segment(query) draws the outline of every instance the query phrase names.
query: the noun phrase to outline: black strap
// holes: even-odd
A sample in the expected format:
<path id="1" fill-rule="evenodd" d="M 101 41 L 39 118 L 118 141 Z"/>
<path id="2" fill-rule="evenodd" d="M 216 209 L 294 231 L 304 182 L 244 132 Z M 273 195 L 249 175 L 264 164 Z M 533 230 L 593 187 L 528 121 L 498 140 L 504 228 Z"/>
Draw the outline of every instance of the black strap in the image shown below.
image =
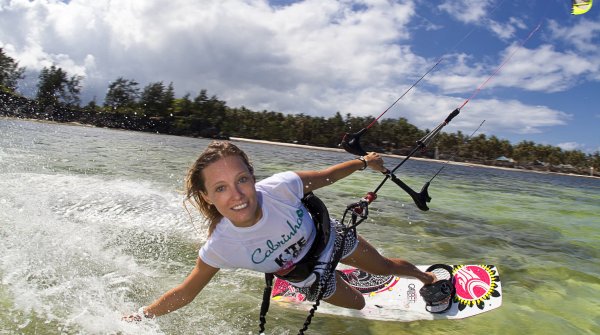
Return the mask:
<path id="1" fill-rule="evenodd" d="M 284 275 L 276 274 L 276 276 L 291 283 L 297 283 L 305 280 L 313 273 L 315 266 L 319 265 L 319 257 L 325 249 L 329 240 L 330 234 L 330 220 L 328 211 L 325 205 L 317 196 L 310 192 L 304 196 L 301 200 L 313 220 L 316 230 L 316 234 L 313 242 L 305 256 L 294 265 L 293 269 Z"/>
<path id="2" fill-rule="evenodd" d="M 336 268 L 343 255 L 347 235 L 351 230 L 356 232 L 355 227 L 350 228 L 348 227 L 344 227 L 342 234 L 341 244 L 339 249 L 334 250 L 333 260 L 328 264 L 324 274 L 326 275 L 330 272 L 334 272 L 334 280 L 336 280 L 335 268 Z M 304 333 L 308 328 L 311 323 L 314 316 L 327 289 L 326 285 L 321 285 L 320 280 L 323 279 L 318 276 L 317 278 L 320 291 L 319 290 L 318 296 L 310 311 L 303 325 L 303 328 L 300 329 L 298 335 L 304 335 Z M 335 248 L 335 241 L 334 246 Z"/>
<path id="3" fill-rule="evenodd" d="M 320 255 L 325 248 L 329 239 L 331 233 L 329 215 L 326 206 L 317 196 L 310 192 L 302 199 L 304 205 L 310 213 L 318 233 L 309 252 L 302 261 L 297 264 L 295 269 L 285 276 L 277 276 L 287 280 L 292 279 L 298 279 L 302 280 L 312 273 Z M 274 274 L 265 274 L 265 279 L 266 285 L 263 294 L 263 300 L 261 305 L 259 331 L 259 335 L 264 333 L 265 329 L 266 319 L 270 303 Z M 303 335 L 308 328 L 326 290 L 320 282 L 324 279 L 316 273 L 317 277 L 314 284 L 318 285 L 319 292 L 315 303 L 309 312 L 302 329 L 300 329 L 299 334 Z M 325 273 L 334 272 L 342 255 L 348 230 L 352 230 L 356 227 L 351 228 L 345 227 L 343 232 L 341 247 L 335 251 L 332 261 L 327 263 Z"/>
<path id="4" fill-rule="evenodd" d="M 266 321 L 266 315 L 269 309 L 273 283 L 274 275 L 270 273 L 265 273 L 265 282 L 266 284 L 263 293 L 263 299 L 261 305 L 260 314 L 259 335 L 264 334 Z M 319 290 L 318 296 L 309 313 L 303 325 L 303 328 L 299 330 L 299 335 L 304 335 L 304 333 L 308 328 L 311 323 L 315 313 L 319 306 L 324 294 L 326 291 L 326 287 L 321 284 L 322 277 L 317 274 L 317 278 L 315 282 Z M 345 246 L 346 236 L 350 230 L 355 230 L 355 228 L 344 228 L 342 235 L 342 240 L 340 248 L 335 252 L 333 262 L 328 263 L 325 272 L 334 271 L 342 255 Z"/>
<path id="5" fill-rule="evenodd" d="M 452 267 L 444 264 L 436 264 L 429 267 L 425 272 L 433 272 L 439 280 L 432 284 L 424 285 L 420 290 L 420 295 L 426 303 L 425 309 L 429 312 L 434 313 L 443 313 L 447 311 L 451 308 L 455 293 L 454 281 L 452 273 Z"/>
<path id="6" fill-rule="evenodd" d="M 260 320 L 259 329 L 259 335 L 264 333 L 265 329 L 266 319 L 266 315 L 268 312 L 270 304 L 270 299 L 273 285 L 274 275 L 270 273 L 265 273 L 265 287 L 263 293 L 263 299 L 261 305 L 259 320 Z"/>

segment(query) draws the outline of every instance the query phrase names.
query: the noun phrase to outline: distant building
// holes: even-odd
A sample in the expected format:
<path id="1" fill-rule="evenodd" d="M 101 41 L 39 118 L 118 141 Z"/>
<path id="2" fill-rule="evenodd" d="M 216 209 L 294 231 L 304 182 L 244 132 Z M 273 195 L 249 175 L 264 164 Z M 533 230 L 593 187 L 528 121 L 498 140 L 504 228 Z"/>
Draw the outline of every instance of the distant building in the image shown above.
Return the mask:
<path id="1" fill-rule="evenodd" d="M 508 158 L 504 156 L 500 156 L 494 160 L 493 165 L 497 166 L 510 167 L 512 167 L 511 168 L 515 166 L 515 162 L 512 158 Z"/>
<path id="2" fill-rule="evenodd" d="M 499 156 L 501 157 L 496 158 L 496 161 L 503 162 L 507 162 L 514 163 L 514 160 L 512 158 L 508 158 L 504 156 Z"/>

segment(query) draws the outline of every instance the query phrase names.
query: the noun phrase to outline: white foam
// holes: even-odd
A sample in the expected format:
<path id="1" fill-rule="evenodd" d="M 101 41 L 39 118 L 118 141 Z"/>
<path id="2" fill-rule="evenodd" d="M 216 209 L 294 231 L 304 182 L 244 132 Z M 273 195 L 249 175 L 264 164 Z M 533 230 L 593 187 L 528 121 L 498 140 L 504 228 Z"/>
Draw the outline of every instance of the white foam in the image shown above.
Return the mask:
<path id="1" fill-rule="evenodd" d="M 159 189 L 148 183 L 122 180 L 108 180 L 95 177 L 17 173 L 3 175 L 0 179 L 0 236 L 3 242 L 0 246 L 0 271 L 3 285 L 11 293 L 13 308 L 60 325 L 64 331 L 91 333 L 161 333 L 157 323 L 131 324 L 119 321 L 122 315 L 136 310 L 142 302 L 133 300 L 145 296 L 138 291 L 152 290 L 152 284 L 146 279 L 164 276 L 156 270 L 158 263 L 178 264 L 177 260 L 170 260 L 169 250 L 159 243 L 148 245 L 159 254 L 165 249 L 167 256 L 146 255 L 143 250 L 136 254 L 135 246 L 143 247 L 148 238 L 189 244 L 191 250 L 202 241 L 190 223 L 188 215 L 182 207 L 180 194 Z M 24 328 L 30 321 L 24 320 Z M 157 295 L 152 291 L 146 295 Z"/>

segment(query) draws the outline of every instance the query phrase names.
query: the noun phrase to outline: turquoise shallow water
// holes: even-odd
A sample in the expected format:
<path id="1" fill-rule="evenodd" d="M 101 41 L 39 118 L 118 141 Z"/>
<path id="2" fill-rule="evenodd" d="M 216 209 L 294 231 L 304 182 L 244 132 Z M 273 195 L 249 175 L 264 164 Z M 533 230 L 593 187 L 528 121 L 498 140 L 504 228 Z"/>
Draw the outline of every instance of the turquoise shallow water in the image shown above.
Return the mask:
<path id="1" fill-rule="evenodd" d="M 194 225 L 183 207 L 181 192 L 186 169 L 209 141 L 201 139 L 5 119 L 0 119 L 0 334 L 255 334 L 263 284 L 261 275 L 246 271 L 222 271 L 194 302 L 182 310 L 148 323 L 136 324 L 121 323 L 120 316 L 152 300 L 182 280 L 191 269 L 206 232 L 199 217 L 193 215 Z M 309 334 L 598 334 L 600 329 L 600 215 L 600 180 L 580 177 L 551 175 L 448 165 L 430 187 L 431 211 L 421 213 L 393 183 L 385 184 L 371 208 L 371 217 L 358 230 L 386 255 L 403 257 L 418 264 L 447 263 L 487 263 L 499 266 L 504 294 L 502 308 L 476 317 L 458 321 L 382 322 L 317 314 Z M 344 153 L 237 142 L 252 157 L 259 179 L 277 171 L 320 168 L 350 158 Z M 327 202 L 332 215 L 340 215 L 344 206 L 374 189 L 382 179 L 381 175 L 363 171 L 317 193 Z M 305 313 L 273 305 L 269 315 L 268 329 L 273 334 L 295 334 L 304 320 Z M 441 165 L 437 163 L 410 161 L 396 173 L 417 190 Z M 388 167 L 400 161 L 387 157 Z"/>

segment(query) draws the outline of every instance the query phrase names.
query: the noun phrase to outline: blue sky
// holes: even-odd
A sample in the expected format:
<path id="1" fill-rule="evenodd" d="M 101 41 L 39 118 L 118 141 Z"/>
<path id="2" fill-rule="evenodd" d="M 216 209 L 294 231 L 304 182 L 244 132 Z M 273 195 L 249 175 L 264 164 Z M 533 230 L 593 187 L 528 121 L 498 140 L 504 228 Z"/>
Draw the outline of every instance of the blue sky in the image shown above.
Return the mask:
<path id="1" fill-rule="evenodd" d="M 392 118 L 404 117 L 422 129 L 431 129 L 472 94 L 512 52 L 514 56 L 502 69 L 462 110 L 446 130 L 470 133 L 485 119 L 481 132 L 517 143 L 523 140 L 591 153 L 600 150 L 600 2 L 583 16 L 570 15 L 571 1 L 559 0 L 512 1 L 493 0 L 387 1 L 383 0 L 345 1 L 316 0 L 296 1 L 234 0 L 140 0 L 114 1 L 0 0 L 0 47 L 27 69 L 27 78 L 20 85 L 20 91 L 27 95 L 35 94 L 37 77 L 41 68 L 54 64 L 83 78 L 82 101 L 86 102 L 95 97 L 101 104 L 109 83 L 119 77 L 137 80 L 142 87 L 152 82 L 173 82 L 178 97 L 190 92 L 193 97 L 203 88 L 235 107 L 329 117 L 335 113 L 378 116 L 441 58 L 441 64 L 384 116 Z M 541 28 L 520 48 L 521 43 L 540 22 Z"/>

